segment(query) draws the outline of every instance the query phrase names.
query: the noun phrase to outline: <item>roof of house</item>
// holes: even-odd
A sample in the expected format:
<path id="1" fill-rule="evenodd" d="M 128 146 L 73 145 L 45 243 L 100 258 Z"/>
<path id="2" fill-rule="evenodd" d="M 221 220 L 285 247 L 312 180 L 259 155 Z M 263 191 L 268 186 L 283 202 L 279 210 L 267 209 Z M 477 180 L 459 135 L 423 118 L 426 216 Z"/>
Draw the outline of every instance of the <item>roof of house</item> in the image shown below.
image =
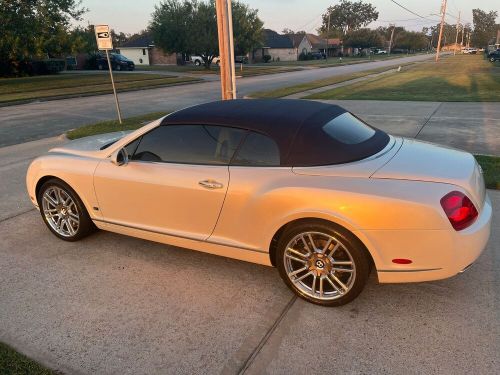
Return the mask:
<path id="1" fill-rule="evenodd" d="M 362 159 L 372 155 L 384 148 L 389 141 L 389 135 L 373 127 L 373 137 L 356 144 L 348 144 L 328 135 L 324 128 L 325 124 L 347 112 L 343 107 L 313 101 L 286 99 L 237 99 L 212 102 L 186 108 L 166 116 L 162 121 L 161 125 L 183 125 L 202 124 L 216 126 L 225 126 L 243 129 L 264 134 L 275 141 L 280 151 L 281 166 L 306 166 L 339 164 Z"/>
<path id="2" fill-rule="evenodd" d="M 312 34 L 306 34 L 306 36 L 311 44 L 313 48 L 317 49 L 318 48 L 325 48 L 325 45 L 327 40 L 326 39 L 316 35 Z M 328 41 L 328 46 L 334 46 L 342 44 L 339 38 L 329 38 Z"/>
<path id="3" fill-rule="evenodd" d="M 294 48 L 298 48 L 298 47 L 304 38 L 305 36 L 305 34 L 286 34 L 286 35 L 292 42 Z"/>
<path id="4" fill-rule="evenodd" d="M 272 30 L 268 29 L 264 29 L 264 47 L 273 48 L 294 48 L 294 46 L 291 40 L 285 35 L 278 34 L 278 33 Z"/>
<path id="5" fill-rule="evenodd" d="M 153 38 L 151 34 L 143 34 L 145 35 L 141 35 L 137 36 L 130 40 L 120 45 L 119 48 L 146 48 L 154 46 L 154 43 Z"/>

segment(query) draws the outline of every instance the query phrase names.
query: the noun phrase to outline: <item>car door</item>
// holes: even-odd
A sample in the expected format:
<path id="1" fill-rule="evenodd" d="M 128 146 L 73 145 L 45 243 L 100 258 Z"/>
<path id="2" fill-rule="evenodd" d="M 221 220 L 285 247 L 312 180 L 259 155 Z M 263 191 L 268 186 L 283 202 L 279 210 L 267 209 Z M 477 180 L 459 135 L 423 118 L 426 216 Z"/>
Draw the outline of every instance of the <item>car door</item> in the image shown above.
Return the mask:
<path id="1" fill-rule="evenodd" d="M 126 147 L 129 154 L 129 162 L 119 167 L 108 160 L 100 162 L 94 174 L 94 183 L 96 194 L 104 221 L 116 224 L 198 240 L 204 240 L 210 236 L 216 223 L 222 207 L 229 182 L 228 164 L 245 131 L 226 127 L 195 125 L 161 125 L 132 142 Z"/>

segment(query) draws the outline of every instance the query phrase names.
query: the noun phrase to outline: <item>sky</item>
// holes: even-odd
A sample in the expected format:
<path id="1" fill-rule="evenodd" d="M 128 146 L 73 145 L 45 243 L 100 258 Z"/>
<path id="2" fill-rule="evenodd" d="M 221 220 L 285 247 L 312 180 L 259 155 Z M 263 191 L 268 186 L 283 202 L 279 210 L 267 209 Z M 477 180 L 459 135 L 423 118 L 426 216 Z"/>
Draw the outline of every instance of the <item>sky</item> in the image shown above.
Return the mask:
<path id="1" fill-rule="evenodd" d="M 315 33 L 321 22 L 321 16 L 329 6 L 336 4 L 339 0 L 239 0 L 258 10 L 259 17 L 263 20 L 265 28 L 269 28 L 280 32 L 285 28 Z M 90 10 L 84 16 L 82 24 L 108 24 L 115 30 L 127 33 L 134 33 L 146 28 L 156 5 L 160 3 L 160 0 L 106 0 L 83 0 L 82 5 Z M 372 27 L 385 26 L 393 23 L 411 30 L 420 30 L 425 26 L 434 25 L 439 22 L 439 17 L 430 15 L 439 13 L 442 0 L 395 0 L 400 4 L 419 15 L 430 19 L 422 19 L 401 8 L 389 0 L 363 0 L 374 5 L 379 12 L 379 20 L 368 26 Z M 472 23 L 472 8 L 479 8 L 485 11 L 496 10 L 500 15 L 500 0 L 448 0 L 447 15 L 446 19 L 448 23 L 455 24 L 460 9 L 464 21 Z M 499 17 L 496 22 L 500 22 Z"/>

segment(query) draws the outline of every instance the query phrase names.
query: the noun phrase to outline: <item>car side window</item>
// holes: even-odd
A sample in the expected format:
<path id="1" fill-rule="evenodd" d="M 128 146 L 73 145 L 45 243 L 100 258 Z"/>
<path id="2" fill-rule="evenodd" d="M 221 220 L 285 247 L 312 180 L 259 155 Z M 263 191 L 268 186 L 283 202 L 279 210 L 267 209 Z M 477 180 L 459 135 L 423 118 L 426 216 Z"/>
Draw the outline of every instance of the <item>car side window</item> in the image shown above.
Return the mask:
<path id="1" fill-rule="evenodd" d="M 231 162 L 231 165 L 240 166 L 265 166 L 269 167 L 280 166 L 280 154 L 278 146 L 274 140 L 264 135 L 258 133 L 250 132 L 239 149 Z"/>
<path id="2" fill-rule="evenodd" d="M 227 165 L 231 159 L 240 142 L 246 131 L 227 127 L 216 126 L 194 125 L 162 125 L 143 135 L 141 140 L 130 160 L 192 164 L 223 165 Z"/>

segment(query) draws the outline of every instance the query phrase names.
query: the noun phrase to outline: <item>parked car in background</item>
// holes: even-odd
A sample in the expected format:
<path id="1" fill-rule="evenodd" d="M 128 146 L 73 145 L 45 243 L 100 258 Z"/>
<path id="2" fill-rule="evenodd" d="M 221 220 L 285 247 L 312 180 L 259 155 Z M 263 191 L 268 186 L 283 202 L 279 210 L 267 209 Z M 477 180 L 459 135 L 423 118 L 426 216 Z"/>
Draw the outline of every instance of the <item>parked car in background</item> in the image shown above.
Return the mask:
<path id="1" fill-rule="evenodd" d="M 190 59 L 191 59 L 191 61 L 194 65 L 199 66 L 204 65 L 204 62 L 202 57 L 198 55 L 192 55 Z M 213 58 L 212 63 L 213 64 L 219 65 L 219 62 L 220 60 L 218 56 Z"/>
<path id="2" fill-rule="evenodd" d="M 325 59 L 326 57 L 324 53 L 320 52 L 311 52 L 311 55 L 312 59 L 318 60 Z"/>
<path id="3" fill-rule="evenodd" d="M 288 287 L 305 300 L 325 306 L 339 306 L 353 300 L 362 290 L 372 269 L 381 283 L 418 282 L 448 278 L 467 269 L 483 251 L 490 234 L 492 207 L 485 188 L 482 170 L 471 154 L 389 134 L 370 126 L 343 108 L 335 105 L 303 100 L 264 99 L 244 100 L 240 99 L 207 103 L 180 110 L 132 132 L 119 132 L 89 137 L 61 145 L 31 163 L 26 178 L 29 196 L 50 231 L 61 240 L 76 241 L 92 233 L 97 228 L 154 241 L 275 267 Z M 205 265 L 200 272 L 218 272 Z"/>
<path id="4" fill-rule="evenodd" d="M 388 53 L 387 50 L 381 49 L 377 49 L 376 51 L 375 49 L 375 54 L 378 55 L 384 55 Z"/>
<path id="5" fill-rule="evenodd" d="M 125 70 L 132 71 L 135 69 L 135 65 L 133 61 L 120 54 L 116 53 L 110 53 L 110 60 L 112 69 L 118 71 Z M 99 53 L 96 59 L 96 66 L 98 70 L 108 69 L 107 59 L 105 54 Z"/>
<path id="6" fill-rule="evenodd" d="M 477 50 L 478 49 L 474 48 L 468 47 L 470 48 L 463 48 L 462 51 L 463 54 L 477 54 Z"/>
<path id="7" fill-rule="evenodd" d="M 235 56 L 235 63 L 246 64 L 250 61 L 249 60 L 247 56 Z"/>
<path id="8" fill-rule="evenodd" d="M 496 49 L 498 50 L 489 53 L 487 57 L 488 57 L 488 60 L 492 62 L 499 61 L 500 61 L 500 49 Z"/>

